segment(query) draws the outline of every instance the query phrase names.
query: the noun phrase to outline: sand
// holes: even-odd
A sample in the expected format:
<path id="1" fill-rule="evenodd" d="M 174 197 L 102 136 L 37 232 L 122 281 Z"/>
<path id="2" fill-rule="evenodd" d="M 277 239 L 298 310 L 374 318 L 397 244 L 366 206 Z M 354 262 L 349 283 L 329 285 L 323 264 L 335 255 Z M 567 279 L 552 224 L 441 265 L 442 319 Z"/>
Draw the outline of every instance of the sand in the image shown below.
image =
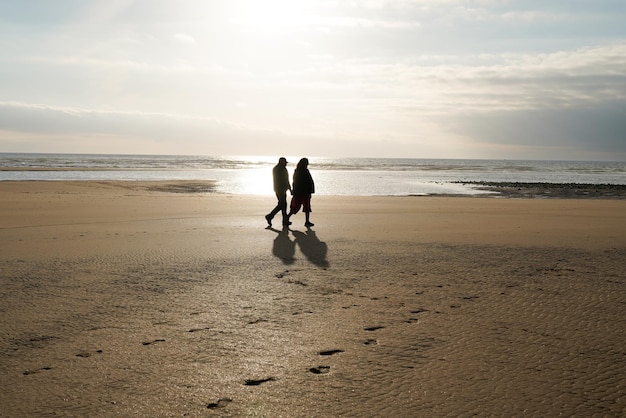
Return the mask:
<path id="1" fill-rule="evenodd" d="M 264 216 L 275 203 L 273 198 L 211 194 L 209 183 L 38 182 L 0 182 L 0 337 L 0 416 L 198 416 L 309 417 L 558 416 L 625 416 L 626 407 L 626 201 L 601 199 L 517 199 L 437 197 L 313 197 L 312 230 L 305 229 L 303 214 L 295 215 L 291 229 L 266 229 Z"/>

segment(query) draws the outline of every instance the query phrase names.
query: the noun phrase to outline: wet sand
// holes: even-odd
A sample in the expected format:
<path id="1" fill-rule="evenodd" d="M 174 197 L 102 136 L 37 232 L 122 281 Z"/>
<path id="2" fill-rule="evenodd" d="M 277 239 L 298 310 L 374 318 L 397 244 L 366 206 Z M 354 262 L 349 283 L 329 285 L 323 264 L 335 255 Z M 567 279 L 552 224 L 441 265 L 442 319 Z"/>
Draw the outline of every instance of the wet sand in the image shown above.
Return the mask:
<path id="1" fill-rule="evenodd" d="M 601 199 L 513 199 L 438 197 L 314 197 L 312 220 L 317 225 L 307 231 L 302 213 L 295 216 L 290 229 L 267 229 L 263 216 L 275 203 L 272 197 L 252 197 L 211 194 L 211 183 L 65 182 L 0 182 L 0 371 L 3 381 L 0 402 L 0 416 L 257 416 L 278 417 L 393 416 L 623 416 L 626 411 L 626 201 Z"/>

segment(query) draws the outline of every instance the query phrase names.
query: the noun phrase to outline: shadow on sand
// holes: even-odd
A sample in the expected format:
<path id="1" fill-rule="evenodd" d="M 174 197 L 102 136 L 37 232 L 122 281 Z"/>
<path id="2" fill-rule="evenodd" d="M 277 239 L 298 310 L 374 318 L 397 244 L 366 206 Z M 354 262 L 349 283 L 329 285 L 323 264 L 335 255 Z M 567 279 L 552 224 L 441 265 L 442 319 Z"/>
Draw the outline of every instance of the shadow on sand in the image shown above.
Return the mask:
<path id="1" fill-rule="evenodd" d="M 289 234 L 290 230 L 287 226 L 283 226 L 282 231 L 274 228 L 265 228 L 277 233 L 277 235 L 273 242 L 272 252 L 274 256 L 280 258 L 283 263 L 287 265 L 293 264 L 295 260 L 294 256 L 295 254 L 295 242 L 291 240 Z"/>
<path id="2" fill-rule="evenodd" d="M 315 232 L 309 228 L 304 232 L 296 230 L 290 230 L 286 225 L 280 230 L 269 227 L 267 229 L 277 233 L 277 235 L 273 242 L 272 253 L 275 257 L 279 258 L 284 264 L 289 265 L 294 263 L 295 259 L 295 246 L 298 245 L 302 253 L 306 257 L 308 261 L 319 267 L 330 267 L 327 258 L 328 247 L 326 243 L 319 240 Z M 293 234 L 295 241 L 291 240 L 289 232 Z"/>
<path id="3" fill-rule="evenodd" d="M 319 267 L 328 267 L 329 263 L 326 257 L 327 257 L 328 247 L 326 243 L 319 240 L 315 232 L 309 228 L 305 233 L 298 231 L 291 231 L 295 238 L 295 242 L 299 247 L 301 251 L 309 261 Z"/>

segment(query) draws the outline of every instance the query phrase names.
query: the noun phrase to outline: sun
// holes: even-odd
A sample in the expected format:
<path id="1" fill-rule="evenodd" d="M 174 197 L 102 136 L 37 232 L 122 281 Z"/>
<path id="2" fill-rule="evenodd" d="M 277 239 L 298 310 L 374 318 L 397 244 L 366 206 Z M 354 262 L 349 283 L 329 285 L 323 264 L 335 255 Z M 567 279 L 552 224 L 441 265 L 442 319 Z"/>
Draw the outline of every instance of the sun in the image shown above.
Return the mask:
<path id="1" fill-rule="evenodd" d="M 241 0 L 236 2 L 237 7 L 233 21 L 236 23 L 264 30 L 277 30 L 300 25 L 306 23 L 307 18 L 305 1 L 285 0 Z"/>

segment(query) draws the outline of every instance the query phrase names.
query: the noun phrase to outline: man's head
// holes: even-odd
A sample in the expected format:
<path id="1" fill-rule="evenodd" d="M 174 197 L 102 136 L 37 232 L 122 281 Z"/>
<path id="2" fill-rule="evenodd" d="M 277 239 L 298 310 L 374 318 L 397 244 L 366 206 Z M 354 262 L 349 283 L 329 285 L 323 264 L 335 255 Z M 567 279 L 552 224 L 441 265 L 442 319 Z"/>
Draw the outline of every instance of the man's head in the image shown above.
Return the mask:
<path id="1" fill-rule="evenodd" d="M 287 163 L 287 161 L 285 157 L 280 157 L 279 160 L 279 165 L 286 165 Z"/>

